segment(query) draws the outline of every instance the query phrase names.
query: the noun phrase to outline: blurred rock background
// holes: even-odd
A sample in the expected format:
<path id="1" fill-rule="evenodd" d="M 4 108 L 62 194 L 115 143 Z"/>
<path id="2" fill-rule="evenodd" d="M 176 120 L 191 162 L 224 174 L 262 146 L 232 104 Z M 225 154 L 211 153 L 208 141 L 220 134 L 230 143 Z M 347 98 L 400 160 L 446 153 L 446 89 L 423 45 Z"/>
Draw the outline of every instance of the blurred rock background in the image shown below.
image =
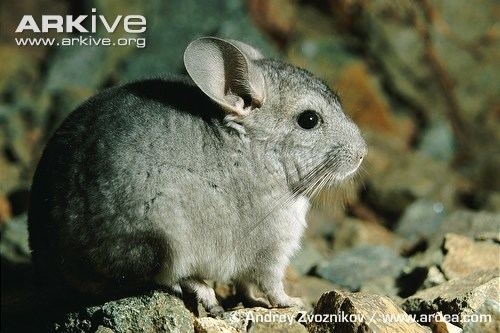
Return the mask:
<path id="1" fill-rule="evenodd" d="M 439 0 L 394 1 L 386 0 L 214 0 L 206 1 L 184 0 L 88 0 L 18 0 L 0 2 L 0 210 L 2 289 L 2 331 L 12 331 L 24 323 L 10 311 L 31 283 L 30 256 L 27 243 L 26 214 L 31 178 L 45 143 L 61 120 L 81 102 L 104 88 L 163 72 L 184 73 L 182 54 L 189 41 L 203 34 L 242 40 L 260 49 L 266 54 L 307 69 L 323 79 L 342 96 L 345 110 L 360 126 L 369 145 L 369 154 L 359 179 L 344 188 L 325 191 L 316 199 L 301 252 L 294 258 L 287 275 L 287 287 L 292 294 L 306 298 L 317 314 L 338 312 L 329 298 L 349 300 L 353 311 L 361 313 L 374 303 L 373 297 L 385 297 L 381 303 L 389 311 L 458 314 L 480 311 L 492 313 L 494 319 L 490 326 L 476 327 L 459 320 L 451 323 L 469 332 L 494 332 L 499 330 L 500 206 L 500 4 L 496 1 Z M 37 18 L 44 14 L 72 15 L 89 14 L 92 7 L 105 16 L 141 14 L 147 17 L 147 47 L 18 47 L 14 41 L 16 28 L 22 16 L 30 14 Z M 99 308 L 99 320 L 90 309 L 71 313 L 51 328 L 61 331 L 116 332 L 141 330 L 219 332 L 210 329 L 265 332 L 283 328 L 254 325 L 248 328 L 230 320 L 193 319 L 191 313 L 180 311 L 181 321 L 172 320 L 160 327 L 157 321 L 116 321 L 122 305 L 112 303 Z M 358 328 L 300 324 L 284 328 L 289 331 L 353 332 Z M 180 308 L 168 295 L 151 294 L 143 304 Z M 426 330 L 416 323 L 414 328 L 403 328 L 406 332 Z M 366 298 L 355 296 L 349 292 L 363 291 Z M 165 316 L 145 311 L 145 316 Z M 127 36 L 123 31 L 112 37 Z M 219 295 L 227 292 L 219 286 Z M 420 323 L 435 328 L 432 323 Z"/>

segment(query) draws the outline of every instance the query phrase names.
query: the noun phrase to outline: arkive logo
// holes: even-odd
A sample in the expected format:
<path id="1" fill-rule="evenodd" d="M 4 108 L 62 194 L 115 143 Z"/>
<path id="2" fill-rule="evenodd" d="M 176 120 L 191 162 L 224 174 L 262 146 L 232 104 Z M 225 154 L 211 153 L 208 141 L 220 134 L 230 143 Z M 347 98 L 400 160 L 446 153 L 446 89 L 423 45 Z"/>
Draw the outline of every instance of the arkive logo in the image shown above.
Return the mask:
<path id="1" fill-rule="evenodd" d="M 146 18 L 141 15 L 119 15 L 109 21 L 104 15 L 91 14 L 93 15 L 80 15 L 76 16 L 72 15 L 42 15 L 41 20 L 38 24 L 32 15 L 24 15 L 20 21 L 15 31 L 17 33 L 21 33 L 27 31 L 37 33 L 55 32 L 62 33 L 71 33 L 75 32 L 84 33 L 96 33 L 99 26 L 102 26 L 109 33 L 114 33 L 121 24 L 125 32 L 136 34 L 142 33 L 146 31 Z M 90 28 L 85 28 L 83 24 L 90 24 Z M 92 8 L 92 13 L 97 13 L 96 8 Z"/>

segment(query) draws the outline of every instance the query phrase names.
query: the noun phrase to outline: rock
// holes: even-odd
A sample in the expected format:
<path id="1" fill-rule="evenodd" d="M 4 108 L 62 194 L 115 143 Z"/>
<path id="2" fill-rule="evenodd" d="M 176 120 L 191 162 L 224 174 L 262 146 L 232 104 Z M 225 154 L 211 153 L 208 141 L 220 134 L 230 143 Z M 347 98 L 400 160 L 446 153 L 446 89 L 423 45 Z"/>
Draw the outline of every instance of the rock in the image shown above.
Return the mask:
<path id="1" fill-rule="evenodd" d="M 225 322 L 234 328 L 239 332 L 263 332 L 282 332 L 303 333 L 307 333 L 306 328 L 295 320 L 300 311 L 298 308 L 276 308 L 270 309 L 260 308 L 246 308 L 225 312 L 222 318 Z"/>
<path id="2" fill-rule="evenodd" d="M 217 319 L 209 317 L 203 317 L 199 318 L 195 318 L 194 323 L 194 328 L 196 333 L 239 333 L 235 328 L 231 326 L 221 319 Z"/>
<path id="3" fill-rule="evenodd" d="M 336 222 L 344 218 L 343 209 L 336 209 L 332 207 L 336 204 L 334 201 L 328 200 L 330 204 L 328 207 L 324 207 L 325 205 L 318 207 L 314 204 L 307 215 L 307 222 L 308 226 L 305 232 L 305 238 L 314 242 L 321 239 L 327 240 L 331 240 L 338 227 L 338 223 Z M 327 191 L 322 191 L 319 195 L 323 195 Z M 326 194 L 328 197 L 329 193 Z"/>
<path id="4" fill-rule="evenodd" d="M 379 214 L 386 217 L 386 223 L 391 227 L 402 215 L 407 207 L 417 199 L 425 199 L 439 204 L 448 209 L 452 209 L 456 206 L 455 197 L 457 192 L 469 186 L 468 181 L 458 174 L 450 169 L 446 163 L 434 160 L 418 152 L 411 152 L 395 142 L 388 141 L 382 136 L 371 133 L 365 137 L 370 148 L 366 164 L 370 166 L 369 177 L 366 181 L 366 202 Z"/>
<path id="5" fill-rule="evenodd" d="M 356 291 L 360 290 L 361 286 L 372 280 L 385 276 L 396 278 L 401 272 L 407 261 L 388 248 L 380 245 L 376 246 L 367 245 L 369 246 L 359 246 L 355 248 L 341 252 L 336 255 L 330 260 L 319 265 L 316 272 L 322 277 L 336 284 L 352 291 Z"/>
<path id="6" fill-rule="evenodd" d="M 442 223 L 447 213 L 443 204 L 438 201 L 433 201 L 426 199 L 422 199 L 414 202 L 406 208 L 403 215 L 398 222 L 395 231 L 400 235 L 414 241 L 422 239 L 427 239 L 433 235 Z"/>
<path id="7" fill-rule="evenodd" d="M 486 233 L 497 233 L 500 228 L 500 213 L 483 212 L 479 212 L 460 210 L 449 215 L 443 222 L 438 230 L 434 234 L 430 242 L 437 246 L 441 246 L 443 237 L 448 233 L 460 234 L 471 238 L 475 238 Z"/>
<path id="8" fill-rule="evenodd" d="M 500 210 L 500 192 L 492 192 L 488 197 L 484 208 L 492 212 L 499 212 Z"/>
<path id="9" fill-rule="evenodd" d="M 361 292 L 386 296 L 398 303 L 401 301 L 401 298 L 397 296 L 400 291 L 400 287 L 397 283 L 396 279 L 391 276 L 383 276 L 381 277 L 372 279 L 363 284 L 360 289 Z"/>
<path id="10" fill-rule="evenodd" d="M 324 256 L 310 243 L 304 242 L 301 248 L 297 254 L 295 254 L 290 263 L 300 274 L 305 275 L 309 273 L 313 268 L 317 266 L 317 264 L 324 260 Z"/>
<path id="11" fill-rule="evenodd" d="M 31 253 L 28 242 L 27 218 L 26 215 L 19 215 L 1 226 L 0 254 L 2 258 L 6 259 L 14 263 L 30 263 Z"/>
<path id="12" fill-rule="evenodd" d="M 427 275 L 423 283 L 422 284 L 421 289 L 425 289 L 433 287 L 441 284 L 447 281 L 446 278 L 442 272 L 437 266 L 433 265 L 428 268 Z"/>
<path id="13" fill-rule="evenodd" d="M 334 235 L 334 251 L 337 251 L 362 245 L 382 245 L 398 251 L 404 241 L 404 240 L 398 237 L 384 227 L 375 223 L 361 221 L 361 220 L 351 218 L 347 218 L 341 222 L 341 223 Z"/>
<path id="14" fill-rule="evenodd" d="M 378 295 L 362 293 L 351 293 L 338 290 L 334 290 L 323 295 L 315 307 L 313 315 L 326 315 L 332 320 L 322 321 L 316 321 L 312 320 L 307 323 L 308 330 L 313 333 L 340 332 L 419 332 L 428 332 L 403 311 L 399 308 L 388 298 Z"/>
<path id="15" fill-rule="evenodd" d="M 386 82 L 394 92 L 425 113 L 430 118 L 442 117 L 449 106 L 439 82 L 447 78 L 453 82 L 451 95 L 461 112 L 465 113 L 470 119 L 493 108 L 496 85 L 487 84 L 489 79 L 496 82 L 491 73 L 496 73 L 498 66 L 494 61 L 495 46 L 490 42 L 496 35 L 492 30 L 495 20 L 493 13 L 495 1 L 486 1 L 479 7 L 464 0 L 450 2 L 421 4 L 407 0 L 395 2 L 384 0 L 366 2 L 362 9 L 361 18 L 364 35 L 363 41 L 370 54 L 376 59 L 386 77 Z M 435 61 L 442 65 L 443 71 L 437 71 L 429 60 L 429 53 L 433 54 Z M 470 52 L 470 45 L 475 45 L 479 58 Z M 481 17 L 481 23 L 473 26 L 475 20 L 471 17 Z M 429 31 L 427 39 L 423 31 Z M 459 41 L 455 36 L 461 36 Z"/>
<path id="16" fill-rule="evenodd" d="M 444 318 L 442 313 L 438 312 L 432 316 L 432 319 L 430 325 L 431 328 L 433 333 L 461 333 L 462 329 L 450 323 Z"/>
<path id="17" fill-rule="evenodd" d="M 454 156 L 455 150 L 455 139 L 452 131 L 448 123 L 443 121 L 439 121 L 434 123 L 423 132 L 418 148 L 420 151 L 434 159 L 443 161 L 450 162 Z"/>
<path id="18" fill-rule="evenodd" d="M 99 325 L 95 333 L 114 333 L 114 331 L 112 329 Z"/>
<path id="19" fill-rule="evenodd" d="M 464 325 L 463 333 L 496 333 L 500 332 L 500 303 L 496 300 L 492 299 L 488 299 L 473 315 L 470 319 L 478 319 L 476 320 L 472 320 Z"/>
<path id="20" fill-rule="evenodd" d="M 391 112 L 389 103 L 376 74 L 370 69 L 365 60 L 352 52 L 348 41 L 337 37 L 330 20 L 319 13 L 306 8 L 301 8 L 301 13 L 298 18 L 297 29 L 293 41 L 288 45 L 287 56 L 292 63 L 309 70 L 323 79 L 342 96 L 344 109 L 355 121 L 360 127 L 381 132 L 393 140 L 397 140 L 407 144 L 415 134 L 415 127 L 412 121 L 407 118 L 397 117 Z"/>
<path id="21" fill-rule="evenodd" d="M 248 2 L 248 9 L 250 14 L 258 26 L 279 41 L 286 40 L 293 29 L 296 21 L 297 11 L 297 7 L 295 6 L 294 1 L 286 0 L 252 0 Z"/>
<path id="22" fill-rule="evenodd" d="M 304 300 L 306 304 L 314 305 L 316 303 L 323 293 L 334 289 L 339 287 L 326 280 L 318 277 L 312 276 L 294 277 L 296 278 L 292 279 L 287 276 L 285 283 L 285 289 L 287 294 L 300 297 Z"/>
<path id="23" fill-rule="evenodd" d="M 402 305 L 403 309 L 410 314 L 429 315 L 439 311 L 446 315 L 454 316 L 450 322 L 461 327 L 463 326 L 462 318 L 475 312 L 488 299 L 496 299 L 498 296 L 498 286 L 500 282 L 499 273 L 499 269 L 493 269 L 474 272 L 464 278 L 451 280 L 434 287 L 417 292 L 416 294 L 406 299 Z"/>
<path id="24" fill-rule="evenodd" d="M 268 56 L 276 56 L 274 49 L 265 39 L 261 33 L 252 22 L 250 17 L 246 11 L 243 3 L 239 1 L 230 2 L 219 0 L 201 3 L 195 0 L 173 0 L 165 2 L 163 1 L 151 3 L 147 8 L 146 16 L 148 21 L 148 28 L 146 33 L 147 47 L 127 58 L 120 78 L 125 82 L 143 77 L 153 76 L 165 72 L 175 73 L 182 72 L 184 68 L 182 60 L 185 47 L 195 38 L 209 35 L 240 40 L 246 42 L 259 49 Z M 189 13 L 189 15 L 179 15 L 179 13 Z M 159 61 L 158 55 L 161 55 L 161 61 Z"/>
<path id="25" fill-rule="evenodd" d="M 9 201 L 4 195 L 0 194 L 0 225 L 7 222 L 7 221 L 11 216 L 12 212 L 11 205 Z"/>
<path id="26" fill-rule="evenodd" d="M 155 291 L 145 295 L 126 298 L 87 308 L 80 311 L 67 314 L 60 320 L 55 323 L 53 329 L 57 332 L 91 332 L 96 328 L 101 326 L 101 331 L 108 329 L 116 333 L 129 332 L 191 332 L 194 330 L 193 323 L 193 316 L 190 311 L 186 308 L 181 300 L 164 292 Z"/>
<path id="27" fill-rule="evenodd" d="M 500 245 L 488 242 L 476 242 L 464 236 L 453 234 L 447 234 L 444 239 L 443 250 L 445 254 L 441 267 L 443 272 L 447 279 L 462 278 L 476 271 L 498 267 L 500 263 Z"/>

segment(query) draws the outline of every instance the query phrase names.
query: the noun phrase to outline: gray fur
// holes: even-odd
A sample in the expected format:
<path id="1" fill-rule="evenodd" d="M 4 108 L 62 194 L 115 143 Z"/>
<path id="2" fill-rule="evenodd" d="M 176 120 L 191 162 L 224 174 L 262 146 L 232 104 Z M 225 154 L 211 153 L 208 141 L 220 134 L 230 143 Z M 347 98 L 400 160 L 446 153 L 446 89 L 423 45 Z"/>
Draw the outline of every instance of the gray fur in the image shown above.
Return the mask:
<path id="1" fill-rule="evenodd" d="M 187 77 L 161 77 L 132 83 L 104 91 L 83 104 L 68 117 L 49 141 L 34 177 L 29 214 L 30 241 L 34 262 L 41 275 L 52 280 L 62 281 L 84 293 L 101 293 L 122 288 L 134 288 L 154 282 L 177 290 L 181 287 L 195 292 L 209 312 L 218 313 L 221 309 L 212 291 L 202 280 L 233 281 L 247 296 L 249 286 L 256 285 L 267 295 L 273 306 L 288 306 L 300 303 L 283 292 L 282 278 L 289 259 L 299 246 L 312 189 L 325 183 L 339 182 L 353 173 L 366 153 L 366 146 L 357 128 L 342 111 L 337 96 L 322 82 L 303 70 L 274 60 L 245 57 L 264 79 L 265 99 L 261 105 L 246 105 L 249 114 L 239 115 L 212 101 Z M 310 108 L 321 114 L 324 123 L 314 130 L 304 130 L 296 124 L 297 114 Z"/>

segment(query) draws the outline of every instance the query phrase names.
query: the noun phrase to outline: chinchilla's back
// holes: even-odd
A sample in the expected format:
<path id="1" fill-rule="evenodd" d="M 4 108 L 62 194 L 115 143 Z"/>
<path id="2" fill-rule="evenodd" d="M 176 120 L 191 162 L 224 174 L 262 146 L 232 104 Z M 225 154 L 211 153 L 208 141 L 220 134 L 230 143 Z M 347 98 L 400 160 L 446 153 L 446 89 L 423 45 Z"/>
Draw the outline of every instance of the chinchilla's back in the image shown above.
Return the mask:
<path id="1" fill-rule="evenodd" d="M 58 280 L 63 273 L 65 280 L 73 280 L 67 272 L 76 272 L 90 283 L 83 288 L 98 290 L 101 286 L 96 281 L 112 280 L 117 281 L 127 280 L 132 281 L 155 274 L 159 264 L 169 252 L 160 232 L 154 232 L 158 227 L 148 217 L 148 207 L 158 194 L 156 178 L 158 170 L 168 164 L 171 171 L 166 177 L 176 178 L 176 168 L 203 166 L 200 150 L 207 151 L 207 147 L 201 147 L 201 142 L 205 142 L 212 126 L 218 126 L 222 117 L 209 99 L 186 78 L 172 78 L 165 77 L 136 82 L 102 92 L 85 103 L 71 114 L 56 131 L 50 140 L 39 163 L 33 182 L 29 215 L 29 234 L 35 267 L 45 280 Z M 120 264 L 128 254 L 141 259 L 126 272 Z M 100 267 L 101 273 L 109 276 L 97 276 L 91 267 Z M 117 235 L 127 241 L 114 244 Z M 137 223 L 137 216 L 144 216 L 144 221 Z M 168 182 L 164 174 L 160 182 Z M 73 263 L 61 258 L 73 258 Z"/>

